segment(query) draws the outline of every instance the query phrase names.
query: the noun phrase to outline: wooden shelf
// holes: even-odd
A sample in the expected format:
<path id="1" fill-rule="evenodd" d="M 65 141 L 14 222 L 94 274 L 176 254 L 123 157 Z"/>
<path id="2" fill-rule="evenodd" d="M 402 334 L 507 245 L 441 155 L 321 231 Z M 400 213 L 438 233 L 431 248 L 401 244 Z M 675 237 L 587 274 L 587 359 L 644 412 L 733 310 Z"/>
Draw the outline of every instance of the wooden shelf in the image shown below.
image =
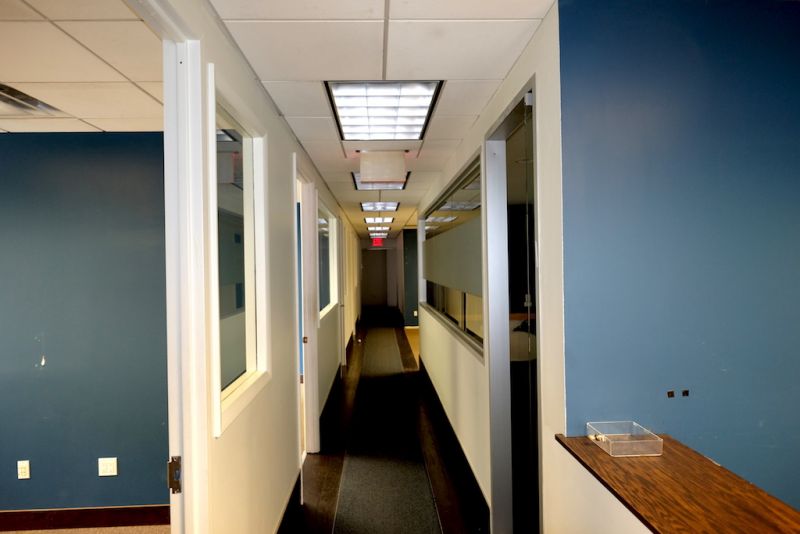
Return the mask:
<path id="1" fill-rule="evenodd" d="M 760 532 L 800 534 L 800 512 L 667 435 L 661 436 L 664 440 L 662 457 L 613 458 L 585 437 L 565 437 L 559 433 L 555 438 L 613 494 L 653 532 L 664 533 L 753 533 Z M 602 523 L 597 528 L 602 531 Z"/>

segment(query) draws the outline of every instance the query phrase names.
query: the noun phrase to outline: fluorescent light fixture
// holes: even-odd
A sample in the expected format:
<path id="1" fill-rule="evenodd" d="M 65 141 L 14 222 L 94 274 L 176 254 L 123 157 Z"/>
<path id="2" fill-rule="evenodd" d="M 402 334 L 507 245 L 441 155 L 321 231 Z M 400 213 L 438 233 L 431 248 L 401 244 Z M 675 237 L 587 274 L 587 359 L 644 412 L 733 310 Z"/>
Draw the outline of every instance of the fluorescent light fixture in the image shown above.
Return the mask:
<path id="1" fill-rule="evenodd" d="M 427 223 L 449 223 L 453 221 L 458 217 L 455 216 L 429 216 L 426 220 Z"/>
<path id="2" fill-rule="evenodd" d="M 394 217 L 365 217 L 364 220 L 366 224 L 390 224 L 394 222 Z"/>
<path id="3" fill-rule="evenodd" d="M 369 226 L 368 229 L 371 232 L 380 232 L 389 231 L 391 227 L 387 226 Z"/>
<path id="4" fill-rule="evenodd" d="M 326 82 L 341 135 L 343 140 L 421 140 L 424 133 L 440 87 L 441 81 L 386 82 Z"/>
<path id="5" fill-rule="evenodd" d="M 321 225 L 327 225 L 328 223 L 328 221 L 324 218 L 318 218 L 318 224 Z"/>
<path id="6" fill-rule="evenodd" d="M 439 227 L 435 225 L 426 225 L 425 228 L 426 231 L 429 231 L 438 229 Z"/>
<path id="7" fill-rule="evenodd" d="M 388 237 L 388 233 L 386 232 L 372 232 L 369 234 L 371 238 L 386 238 Z"/>
<path id="8" fill-rule="evenodd" d="M 442 211 L 472 211 L 480 206 L 480 202 L 454 201 L 448 201 L 439 208 Z"/>
<path id="9" fill-rule="evenodd" d="M 362 211 L 367 212 L 397 211 L 399 204 L 398 202 L 362 202 L 360 203 Z"/>
<path id="10" fill-rule="evenodd" d="M 351 173 L 356 190 L 362 191 L 367 190 L 401 190 L 405 189 L 406 181 L 411 174 L 410 171 L 405 174 L 405 178 L 403 181 L 395 182 L 365 182 L 361 181 L 361 176 L 359 172 L 353 172 Z"/>

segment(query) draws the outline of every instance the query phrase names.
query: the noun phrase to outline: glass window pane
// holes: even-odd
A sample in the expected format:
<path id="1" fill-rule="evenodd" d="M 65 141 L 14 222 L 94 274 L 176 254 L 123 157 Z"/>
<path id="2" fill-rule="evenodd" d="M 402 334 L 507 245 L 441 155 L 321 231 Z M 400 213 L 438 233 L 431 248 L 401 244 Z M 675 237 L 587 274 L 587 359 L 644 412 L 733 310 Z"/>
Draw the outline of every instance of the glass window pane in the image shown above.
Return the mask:
<path id="1" fill-rule="evenodd" d="M 467 331 L 478 339 L 483 339 L 483 306 L 481 297 L 469 294 L 466 294 L 465 326 Z"/>
<path id="2" fill-rule="evenodd" d="M 331 298 L 330 251 L 330 226 L 329 219 L 325 213 L 320 210 L 318 214 L 319 263 L 319 304 L 320 310 L 324 309 L 330 302 Z"/>
<path id="3" fill-rule="evenodd" d="M 247 232 L 246 217 L 252 217 L 252 186 L 251 165 L 243 165 L 245 143 L 250 141 L 244 138 L 242 129 L 222 109 L 218 109 L 217 120 L 217 223 L 220 341 L 221 386 L 223 390 L 247 371 L 248 330 L 249 316 L 254 313 L 253 306 L 249 306 L 246 283 L 251 280 L 254 267 L 247 248 L 254 237 Z"/>

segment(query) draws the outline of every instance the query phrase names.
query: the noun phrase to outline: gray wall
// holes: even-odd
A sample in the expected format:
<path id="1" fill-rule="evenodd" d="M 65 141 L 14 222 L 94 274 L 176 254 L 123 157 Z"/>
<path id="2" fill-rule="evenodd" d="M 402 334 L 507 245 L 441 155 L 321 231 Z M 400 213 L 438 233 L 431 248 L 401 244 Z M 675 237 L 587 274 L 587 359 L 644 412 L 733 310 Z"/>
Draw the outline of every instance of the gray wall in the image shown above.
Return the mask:
<path id="1" fill-rule="evenodd" d="M 168 503 L 164 465 L 167 457 L 167 409 L 163 165 L 162 134 L 91 134 L 0 134 L 0 295 L 0 509 L 65 508 Z M 118 457 L 119 477 L 97 477 L 97 457 Z M 16 460 L 31 461 L 31 480 L 16 480 Z"/>
<path id="2" fill-rule="evenodd" d="M 418 312 L 418 253 L 417 230 L 403 230 L 403 261 L 405 305 L 403 310 L 404 316 L 404 322 L 406 326 L 418 326 L 419 322 L 418 316 L 414 312 Z"/>

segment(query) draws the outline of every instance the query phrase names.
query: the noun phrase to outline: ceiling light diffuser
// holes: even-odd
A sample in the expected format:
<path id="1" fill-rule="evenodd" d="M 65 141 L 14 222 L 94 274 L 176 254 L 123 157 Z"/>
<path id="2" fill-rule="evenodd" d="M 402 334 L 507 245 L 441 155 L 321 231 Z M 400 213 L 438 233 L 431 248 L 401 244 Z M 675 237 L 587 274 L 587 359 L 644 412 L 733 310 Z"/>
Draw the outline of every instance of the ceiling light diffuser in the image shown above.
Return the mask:
<path id="1" fill-rule="evenodd" d="M 401 190 L 405 189 L 406 181 L 410 175 L 410 171 L 405 174 L 405 178 L 403 181 L 393 182 L 364 182 L 361 180 L 361 176 L 359 172 L 353 172 L 351 173 L 356 190 L 364 191 L 365 190 Z"/>
<path id="2" fill-rule="evenodd" d="M 453 221 L 458 217 L 455 216 L 429 216 L 426 220 L 427 223 L 449 223 Z"/>
<path id="3" fill-rule="evenodd" d="M 372 232 L 369 234 L 371 238 L 386 238 L 388 237 L 388 233 L 386 232 Z"/>
<path id="4" fill-rule="evenodd" d="M 371 232 L 380 232 L 389 231 L 391 227 L 387 226 L 369 226 L 368 229 Z"/>
<path id="5" fill-rule="evenodd" d="M 362 211 L 367 212 L 397 211 L 399 204 L 398 202 L 362 202 L 360 203 Z"/>
<path id="6" fill-rule="evenodd" d="M 416 81 L 414 82 L 326 82 L 341 135 L 343 140 L 420 140 L 424 134 L 441 81 Z"/>
<path id="7" fill-rule="evenodd" d="M 389 224 L 393 223 L 394 219 L 393 217 L 365 217 L 364 220 L 366 224 Z"/>
<path id="8" fill-rule="evenodd" d="M 480 202 L 458 201 L 448 201 L 439 208 L 442 211 L 472 211 L 480 206 Z"/>

